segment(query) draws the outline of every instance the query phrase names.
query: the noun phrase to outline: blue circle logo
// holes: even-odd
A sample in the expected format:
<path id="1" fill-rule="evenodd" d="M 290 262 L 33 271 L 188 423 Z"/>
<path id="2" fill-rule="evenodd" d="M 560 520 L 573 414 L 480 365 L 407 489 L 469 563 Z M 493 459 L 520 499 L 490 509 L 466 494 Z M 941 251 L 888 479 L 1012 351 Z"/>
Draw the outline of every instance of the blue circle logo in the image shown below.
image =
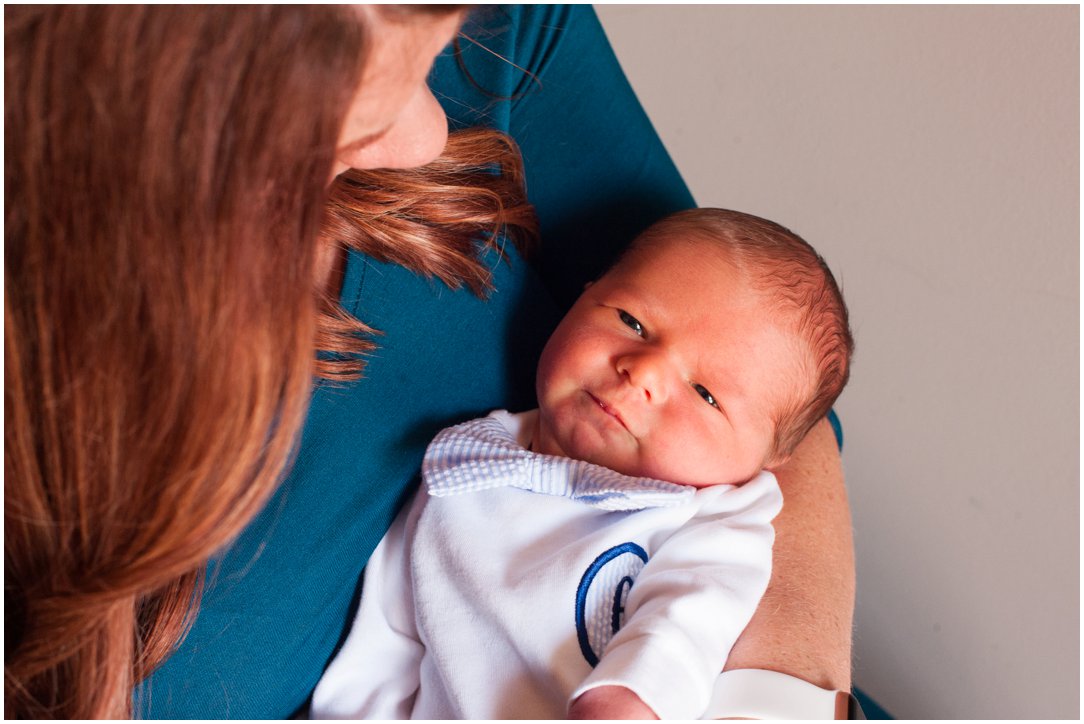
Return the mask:
<path id="1" fill-rule="evenodd" d="M 581 578 L 576 594 L 576 628 L 580 649 L 587 662 L 594 667 L 611 639 L 621 627 L 626 600 L 636 577 L 648 561 L 648 556 L 644 549 L 635 543 L 628 542 L 613 547 L 598 556 Z"/>

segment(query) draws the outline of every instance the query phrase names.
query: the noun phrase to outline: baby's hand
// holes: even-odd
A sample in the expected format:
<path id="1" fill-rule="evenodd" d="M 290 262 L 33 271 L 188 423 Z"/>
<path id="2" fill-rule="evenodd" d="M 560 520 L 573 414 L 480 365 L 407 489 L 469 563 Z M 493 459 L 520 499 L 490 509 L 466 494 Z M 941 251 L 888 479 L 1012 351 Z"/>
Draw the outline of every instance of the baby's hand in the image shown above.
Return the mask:
<path id="1" fill-rule="evenodd" d="M 629 689 L 618 686 L 601 686 L 589 690 L 576 699 L 569 708 L 568 719 L 658 719 L 654 711 Z"/>

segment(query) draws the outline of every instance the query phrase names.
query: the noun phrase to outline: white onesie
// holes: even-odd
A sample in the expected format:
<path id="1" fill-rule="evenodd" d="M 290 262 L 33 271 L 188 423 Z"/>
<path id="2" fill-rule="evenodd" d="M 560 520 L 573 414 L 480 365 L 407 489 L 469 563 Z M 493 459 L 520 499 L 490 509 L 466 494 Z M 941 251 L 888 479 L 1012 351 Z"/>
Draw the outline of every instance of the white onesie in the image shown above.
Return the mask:
<path id="1" fill-rule="evenodd" d="M 700 489 L 623 475 L 589 463 L 529 452 L 518 443 L 524 416 L 501 411 L 442 431 L 428 447 L 422 469 L 425 488 L 396 520 L 367 563 L 361 603 L 350 634 L 314 691 L 311 713 L 314 718 L 447 719 L 565 718 L 569 702 L 590 688 L 612 684 L 630 688 L 662 718 L 696 718 L 705 710 L 713 684 L 738 636 L 749 621 L 769 581 L 774 519 L 783 503 L 775 478 L 766 471 L 741 486 L 723 485 Z"/>

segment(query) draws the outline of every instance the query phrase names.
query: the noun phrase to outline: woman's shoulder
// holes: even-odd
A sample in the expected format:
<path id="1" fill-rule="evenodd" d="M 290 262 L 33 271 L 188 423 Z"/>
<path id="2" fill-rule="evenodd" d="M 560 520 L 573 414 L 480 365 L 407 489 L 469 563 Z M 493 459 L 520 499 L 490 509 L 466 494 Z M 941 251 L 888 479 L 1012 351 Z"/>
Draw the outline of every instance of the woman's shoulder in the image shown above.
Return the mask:
<path id="1" fill-rule="evenodd" d="M 469 14 L 455 43 L 437 57 L 429 82 L 449 117 L 452 128 L 483 125 L 509 131 L 510 105 L 523 96 L 540 88 L 548 67 L 559 54 L 559 49 L 573 40 L 578 45 L 577 54 L 582 56 L 585 48 L 595 48 L 599 52 L 611 52 L 594 11 L 589 5 L 501 5 L 480 7 Z"/>

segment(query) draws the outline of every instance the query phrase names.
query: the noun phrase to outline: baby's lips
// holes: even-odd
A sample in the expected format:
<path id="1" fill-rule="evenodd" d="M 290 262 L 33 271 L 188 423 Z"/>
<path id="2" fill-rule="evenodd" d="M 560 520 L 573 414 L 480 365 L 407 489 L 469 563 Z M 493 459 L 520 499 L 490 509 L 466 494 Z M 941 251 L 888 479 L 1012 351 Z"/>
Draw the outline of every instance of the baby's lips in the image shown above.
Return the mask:
<path id="1" fill-rule="evenodd" d="M 588 393 L 591 397 L 603 410 L 605 412 L 616 419 L 628 432 L 629 428 L 625 420 L 618 409 L 600 399 L 599 397 L 590 392 Z"/>

